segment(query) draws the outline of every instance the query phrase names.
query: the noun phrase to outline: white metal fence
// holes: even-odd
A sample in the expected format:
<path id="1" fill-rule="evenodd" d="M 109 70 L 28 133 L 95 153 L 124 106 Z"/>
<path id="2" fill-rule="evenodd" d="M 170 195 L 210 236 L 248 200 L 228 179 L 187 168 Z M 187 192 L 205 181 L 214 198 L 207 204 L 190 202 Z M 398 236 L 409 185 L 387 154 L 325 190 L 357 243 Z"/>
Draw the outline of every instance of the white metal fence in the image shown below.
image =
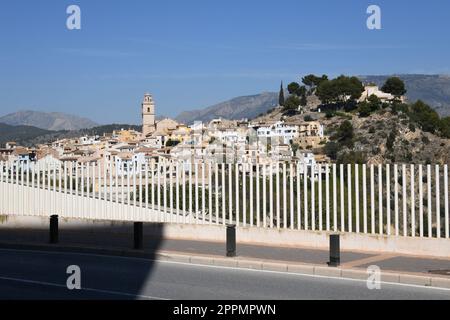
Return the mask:
<path id="1" fill-rule="evenodd" d="M 232 223 L 240 227 L 248 227 L 350 232 L 411 237 L 449 238 L 449 217 L 448 166 L 403 164 L 367 165 L 319 165 L 312 167 L 300 163 L 286 162 L 269 165 L 233 163 L 150 161 L 136 168 L 132 166 L 117 168 L 114 162 L 80 164 L 76 163 L 63 163 L 60 167 L 17 166 L 4 162 L 0 163 L 0 213 L 7 215 L 27 215 L 48 216 L 54 214 L 64 217 L 110 220 L 206 224 L 221 224 Z"/>

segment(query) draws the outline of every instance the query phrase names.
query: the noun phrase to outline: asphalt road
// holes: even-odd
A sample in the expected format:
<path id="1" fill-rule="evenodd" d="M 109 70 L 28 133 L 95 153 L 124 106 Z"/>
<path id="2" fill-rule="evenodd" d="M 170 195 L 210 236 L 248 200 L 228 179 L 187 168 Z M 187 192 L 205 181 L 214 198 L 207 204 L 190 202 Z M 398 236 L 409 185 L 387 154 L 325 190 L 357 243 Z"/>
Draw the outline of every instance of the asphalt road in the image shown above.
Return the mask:
<path id="1" fill-rule="evenodd" d="M 107 226 L 100 224 L 79 223 L 79 225 L 69 224 L 61 218 L 59 238 L 61 244 L 78 247 L 96 247 L 117 250 L 129 250 L 133 244 L 132 223 L 115 226 Z M 182 239 L 168 239 L 164 237 L 164 225 L 156 229 L 154 225 L 144 224 L 144 252 L 149 255 L 165 252 L 181 253 L 193 255 L 203 255 L 223 257 L 225 253 L 225 243 Z M 237 253 L 238 257 L 262 260 L 313 264 L 326 266 L 329 259 L 329 251 L 325 249 L 298 247 L 287 247 L 237 243 Z M 382 270 L 391 271 L 422 273 L 429 276 L 430 270 L 450 270 L 450 259 L 426 257 L 406 256 L 390 254 L 379 259 L 376 263 Z M 41 224 L 36 224 L 28 227 L 23 225 L 13 227 L 0 224 L 0 247 L 9 247 L 4 243 L 15 244 L 27 243 L 42 244 L 48 242 L 49 233 L 47 219 Z M 351 263 L 360 268 L 366 268 L 374 263 L 368 263 L 363 259 L 380 256 L 380 254 L 365 252 L 367 253 L 341 250 L 341 264 Z M 355 263 L 360 259 L 361 263 Z"/>
<path id="2" fill-rule="evenodd" d="M 86 254 L 0 249 L 0 299 L 234 299 L 406 299 L 450 299 L 450 290 L 381 283 L 381 290 L 368 290 L 365 281 L 339 279 L 298 275 L 263 271 L 235 269 L 220 267 L 195 265 L 171 262 L 157 262 L 143 259 Z M 78 265 L 81 270 L 81 290 L 69 290 L 66 285 L 66 281 L 69 276 L 66 272 L 68 265 Z"/>

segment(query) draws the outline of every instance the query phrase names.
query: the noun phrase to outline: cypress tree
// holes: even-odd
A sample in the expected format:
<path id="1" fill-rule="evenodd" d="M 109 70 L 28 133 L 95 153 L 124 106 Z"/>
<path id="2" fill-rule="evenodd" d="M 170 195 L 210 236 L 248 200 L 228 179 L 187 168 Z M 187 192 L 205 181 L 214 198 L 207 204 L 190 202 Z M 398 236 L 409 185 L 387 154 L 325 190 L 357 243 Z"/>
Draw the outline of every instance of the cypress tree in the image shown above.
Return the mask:
<path id="1" fill-rule="evenodd" d="M 283 83 L 284 82 L 281 82 L 279 96 L 279 104 L 280 106 L 284 106 L 285 102 L 284 94 Z"/>

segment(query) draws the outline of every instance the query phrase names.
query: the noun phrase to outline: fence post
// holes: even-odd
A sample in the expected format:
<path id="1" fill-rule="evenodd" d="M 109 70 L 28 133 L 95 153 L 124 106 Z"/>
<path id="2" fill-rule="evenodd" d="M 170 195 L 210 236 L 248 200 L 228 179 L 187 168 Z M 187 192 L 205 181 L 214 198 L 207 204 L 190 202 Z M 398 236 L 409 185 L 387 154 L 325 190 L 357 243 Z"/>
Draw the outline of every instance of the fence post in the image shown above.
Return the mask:
<path id="1" fill-rule="evenodd" d="M 143 249 L 143 222 L 134 222 L 134 249 L 139 250 Z"/>
<path id="2" fill-rule="evenodd" d="M 226 252 L 227 257 L 235 257 L 236 255 L 236 225 L 232 224 L 227 224 L 226 235 L 226 246 L 227 254 Z"/>
<path id="3" fill-rule="evenodd" d="M 49 242 L 52 244 L 58 243 L 58 215 L 51 215 L 50 218 L 50 237 Z"/>
<path id="4" fill-rule="evenodd" d="M 330 260 L 327 264 L 331 267 L 336 267 L 340 265 L 340 235 L 338 234 L 330 234 L 330 245 L 329 249 L 330 253 Z"/>

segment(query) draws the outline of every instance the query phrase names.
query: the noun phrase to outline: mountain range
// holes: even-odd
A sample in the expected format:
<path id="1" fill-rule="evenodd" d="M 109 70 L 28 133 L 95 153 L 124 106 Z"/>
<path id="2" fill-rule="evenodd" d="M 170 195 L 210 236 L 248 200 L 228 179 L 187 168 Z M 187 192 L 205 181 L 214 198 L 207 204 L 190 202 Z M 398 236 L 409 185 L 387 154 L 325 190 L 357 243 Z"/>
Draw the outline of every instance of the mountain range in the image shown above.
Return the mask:
<path id="1" fill-rule="evenodd" d="M 272 108 L 278 104 L 278 93 L 272 92 L 262 92 L 264 93 L 247 96 L 243 96 L 219 103 L 204 109 L 181 112 L 175 119 L 179 122 L 189 124 L 193 123 L 195 121 L 199 121 L 206 122 L 216 118 L 237 119 L 247 118 L 251 119 Z"/>
<path id="2" fill-rule="evenodd" d="M 180 113 L 175 119 L 180 122 L 190 124 L 196 121 L 209 121 L 212 119 L 220 117 L 230 119 L 252 118 L 262 113 L 266 112 L 278 104 L 278 92 L 263 92 L 265 93 L 239 97 L 213 105 L 204 109 L 199 109 Z M 434 75 L 408 74 L 406 75 L 398 75 L 405 83 L 407 90 L 407 97 L 409 101 L 422 100 L 431 106 L 442 116 L 450 116 L 450 76 L 446 75 Z M 365 83 L 374 82 L 381 87 L 386 80 L 390 76 L 386 75 L 378 76 L 360 76 L 359 78 Z"/>
<path id="3" fill-rule="evenodd" d="M 49 112 L 51 113 L 44 112 L 24 110 L 26 111 L 20 111 L 0 117 L 0 122 L 8 125 L 17 126 L 22 125 L 36 127 L 41 129 L 54 131 L 63 130 L 76 130 L 95 127 L 99 125 L 92 120 L 74 115 L 67 114 L 59 112 Z"/>
<path id="4" fill-rule="evenodd" d="M 30 147 L 39 144 L 46 143 L 60 139 L 67 138 L 74 138 L 86 135 L 97 135 L 101 136 L 106 133 L 112 133 L 114 130 L 129 129 L 141 131 L 142 127 L 137 125 L 119 124 L 114 124 L 98 126 L 92 128 L 88 128 L 76 130 L 65 130 L 53 131 L 25 125 L 14 126 L 0 123 L 0 146 L 6 145 L 6 142 L 13 141 L 23 146 Z"/>
<path id="5" fill-rule="evenodd" d="M 20 111 L 0 117 L 0 143 L 11 140 L 25 142 L 29 140 L 41 143 L 48 139 L 82 133 L 94 132 L 101 133 L 112 128 L 116 129 L 123 125 L 98 126 L 94 121 L 78 116 L 57 112 Z M 201 121 L 206 122 L 216 118 L 239 119 L 246 118 L 250 119 L 266 112 L 278 104 L 278 92 L 265 92 L 258 94 L 238 97 L 211 106 L 206 108 L 182 112 L 175 119 L 181 123 L 191 124 L 195 121 Z M 450 75 L 417 75 L 397 75 L 404 80 L 408 91 L 407 96 L 410 101 L 421 99 L 434 108 L 442 116 L 450 116 Z M 360 76 L 361 80 L 366 83 L 371 82 L 381 86 L 389 76 L 385 75 L 378 76 Z M 99 128 L 99 130 L 85 130 L 84 129 Z"/>

